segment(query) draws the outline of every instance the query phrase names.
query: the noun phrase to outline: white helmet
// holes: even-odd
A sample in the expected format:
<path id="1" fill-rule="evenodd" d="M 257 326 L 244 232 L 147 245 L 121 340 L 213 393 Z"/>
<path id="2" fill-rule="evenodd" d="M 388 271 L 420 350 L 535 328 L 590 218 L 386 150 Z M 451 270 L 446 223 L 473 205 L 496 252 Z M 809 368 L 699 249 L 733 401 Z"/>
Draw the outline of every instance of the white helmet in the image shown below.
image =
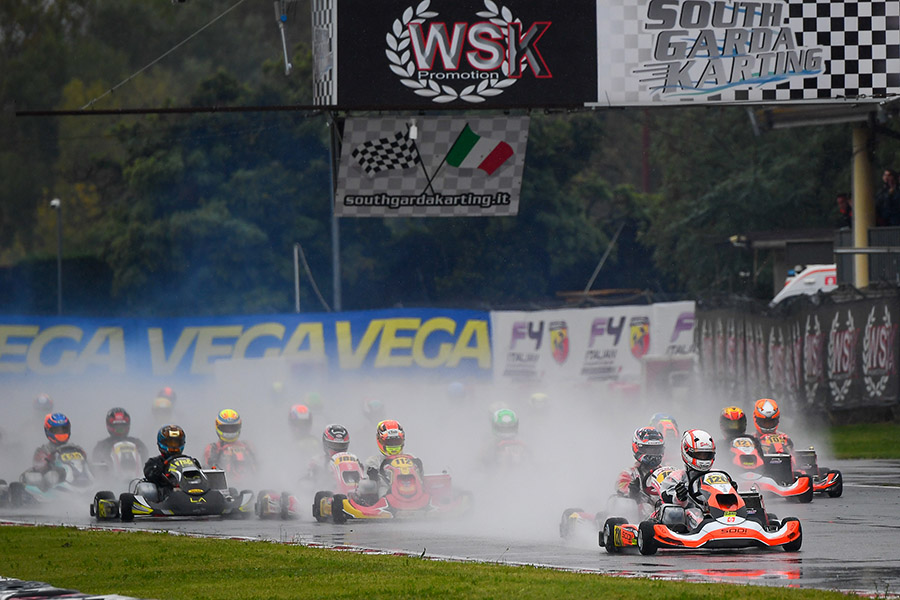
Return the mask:
<path id="1" fill-rule="evenodd" d="M 681 455 L 684 463 L 687 468 L 702 472 L 706 472 L 710 470 L 714 462 L 716 450 L 714 441 L 712 437 L 708 432 L 698 429 L 692 429 L 687 431 L 682 435 L 681 444 Z"/>

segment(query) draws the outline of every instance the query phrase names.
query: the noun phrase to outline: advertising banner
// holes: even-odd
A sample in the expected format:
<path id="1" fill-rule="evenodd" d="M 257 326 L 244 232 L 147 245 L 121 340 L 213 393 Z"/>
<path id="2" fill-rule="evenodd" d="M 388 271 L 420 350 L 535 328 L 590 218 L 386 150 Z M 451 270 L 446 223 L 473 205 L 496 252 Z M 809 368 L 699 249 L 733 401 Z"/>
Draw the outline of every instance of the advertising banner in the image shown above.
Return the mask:
<path id="1" fill-rule="evenodd" d="M 212 375 L 219 361 L 281 358 L 298 367 L 305 365 L 334 372 L 361 372 L 371 370 L 388 374 L 410 373 L 419 371 L 475 374 L 491 372 L 489 313 L 480 311 L 425 309 L 392 310 L 306 315 L 280 315 L 139 320 L 86 319 L 53 317 L 7 317 L 0 320 L 0 378 L 22 376 L 106 376 L 192 377 Z"/>
<path id="2" fill-rule="evenodd" d="M 598 82 L 597 105 L 646 105 L 664 102 L 775 103 L 845 101 L 880 101 L 888 96 L 900 94 L 900 3 L 895 0 L 870 0 L 850 3 L 842 0 L 765 0 L 750 2 L 713 0 L 614 0 L 597 2 Z"/>
<path id="3" fill-rule="evenodd" d="M 338 105 L 344 109 L 389 107 L 428 108 L 579 106 L 597 94 L 596 11 L 593 0 L 315 0 L 313 7 L 313 34 L 315 74 L 314 101 L 318 104 Z"/>
<path id="4" fill-rule="evenodd" d="M 337 189 L 335 197 L 335 215 L 345 217 L 511 216 L 517 214 L 528 133 L 528 117 L 420 117 L 403 119 L 402 118 L 349 118 L 345 123 Z"/>
<path id="5" fill-rule="evenodd" d="M 657 356 L 692 356 L 694 352 L 694 302 L 676 302 L 639 306 L 627 306 L 524 312 L 500 311 L 491 313 L 492 324 L 495 380 L 508 381 L 555 379 L 591 382 L 640 381 L 643 358 Z"/>

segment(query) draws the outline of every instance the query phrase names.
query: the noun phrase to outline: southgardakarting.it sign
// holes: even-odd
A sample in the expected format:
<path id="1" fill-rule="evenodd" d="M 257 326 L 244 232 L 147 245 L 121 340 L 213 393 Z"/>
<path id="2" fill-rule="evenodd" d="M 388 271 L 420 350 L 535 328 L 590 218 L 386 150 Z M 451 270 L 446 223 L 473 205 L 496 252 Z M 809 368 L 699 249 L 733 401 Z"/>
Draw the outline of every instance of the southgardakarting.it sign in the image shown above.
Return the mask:
<path id="1" fill-rule="evenodd" d="M 517 214 L 527 140 L 529 118 L 525 117 L 470 118 L 458 117 L 417 117 L 413 118 L 351 118 L 346 120 L 343 136 L 337 190 L 335 197 L 335 214 L 344 217 L 508 216 Z"/>
<path id="2" fill-rule="evenodd" d="M 594 3 L 582 0 L 314 0 L 313 23 L 315 62 L 315 102 L 348 108 L 387 107 L 460 108 L 476 105 L 504 107 L 579 106 L 596 94 L 596 40 Z"/>

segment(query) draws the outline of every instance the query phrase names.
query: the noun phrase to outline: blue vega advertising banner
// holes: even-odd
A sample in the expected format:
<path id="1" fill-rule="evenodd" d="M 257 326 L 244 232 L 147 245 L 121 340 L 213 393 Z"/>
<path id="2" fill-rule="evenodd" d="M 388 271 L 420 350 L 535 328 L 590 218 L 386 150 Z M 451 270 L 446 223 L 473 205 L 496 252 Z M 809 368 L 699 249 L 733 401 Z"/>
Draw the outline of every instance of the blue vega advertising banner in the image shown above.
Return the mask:
<path id="1" fill-rule="evenodd" d="M 379 311 L 165 319 L 101 319 L 21 316 L 0 318 L 0 378 L 32 375 L 194 377 L 212 375 L 218 361 L 280 358 L 297 365 L 324 367 L 331 372 L 361 372 L 370 370 L 390 374 L 425 370 L 491 374 L 490 315 L 484 311 L 429 309 L 396 309 Z"/>

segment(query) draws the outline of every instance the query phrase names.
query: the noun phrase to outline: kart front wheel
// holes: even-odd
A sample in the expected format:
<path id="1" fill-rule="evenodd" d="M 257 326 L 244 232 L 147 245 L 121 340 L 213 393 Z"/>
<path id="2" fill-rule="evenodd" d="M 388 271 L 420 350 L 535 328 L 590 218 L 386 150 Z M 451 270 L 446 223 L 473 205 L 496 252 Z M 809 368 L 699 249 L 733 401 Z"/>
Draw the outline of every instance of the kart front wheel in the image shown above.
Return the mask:
<path id="1" fill-rule="evenodd" d="M 600 544 L 605 548 L 608 553 L 613 554 L 622 552 L 622 548 L 615 544 L 615 527 L 627 523 L 626 518 L 616 517 L 606 519 L 601 534 Z"/>
<path id="2" fill-rule="evenodd" d="M 16 508 L 21 507 L 25 502 L 25 494 L 26 494 L 24 486 L 21 482 L 11 482 L 8 489 L 9 497 L 9 503 L 11 507 Z"/>
<path id="3" fill-rule="evenodd" d="M 652 555 L 656 553 L 658 549 L 658 545 L 655 540 L 654 525 L 653 521 L 644 521 L 640 523 L 638 530 L 637 543 L 639 551 L 643 555 Z"/>
<path id="4" fill-rule="evenodd" d="M 567 508 L 563 513 L 560 521 L 559 528 L 560 537 L 567 540 L 571 533 L 571 527 L 570 520 L 571 515 L 580 512 L 584 512 L 579 508 Z"/>
<path id="5" fill-rule="evenodd" d="M 833 498 L 842 496 L 843 487 L 841 471 L 834 470 L 829 473 L 835 473 L 836 484 L 826 490 L 827 495 Z"/>
<path id="6" fill-rule="evenodd" d="M 333 522 L 337 524 L 342 524 L 346 522 L 347 516 L 343 509 L 343 504 L 346 496 L 342 494 L 333 495 L 331 509 Z"/>
<path id="7" fill-rule="evenodd" d="M 101 501 L 111 501 L 115 503 L 116 499 L 115 495 L 110 491 L 101 491 L 96 493 L 90 508 L 90 514 L 95 517 L 98 521 L 113 519 L 119 514 L 114 514 L 108 517 L 108 511 L 101 509 Z"/>
<path id="8" fill-rule="evenodd" d="M 133 522 L 134 518 L 133 508 L 134 502 L 134 495 L 130 493 L 122 493 L 119 498 L 119 502 L 120 518 L 122 522 Z"/>
<path id="9" fill-rule="evenodd" d="M 809 480 L 809 489 L 797 498 L 800 503 L 808 503 L 812 501 L 813 497 L 813 483 L 812 478 L 808 475 L 802 475 L 799 477 L 804 477 Z"/>
<path id="10" fill-rule="evenodd" d="M 784 526 L 790 522 L 798 522 L 798 535 L 796 539 L 783 545 L 784 550 L 788 552 L 794 552 L 799 551 L 802 545 L 802 528 L 798 519 L 793 517 L 785 517 L 782 522 L 782 526 Z"/>
<path id="11" fill-rule="evenodd" d="M 312 514 L 316 521 L 321 523 L 328 521 L 328 516 L 321 513 L 321 505 L 323 500 L 331 495 L 331 491 L 320 491 L 315 494 L 314 501 L 312 507 Z"/>

